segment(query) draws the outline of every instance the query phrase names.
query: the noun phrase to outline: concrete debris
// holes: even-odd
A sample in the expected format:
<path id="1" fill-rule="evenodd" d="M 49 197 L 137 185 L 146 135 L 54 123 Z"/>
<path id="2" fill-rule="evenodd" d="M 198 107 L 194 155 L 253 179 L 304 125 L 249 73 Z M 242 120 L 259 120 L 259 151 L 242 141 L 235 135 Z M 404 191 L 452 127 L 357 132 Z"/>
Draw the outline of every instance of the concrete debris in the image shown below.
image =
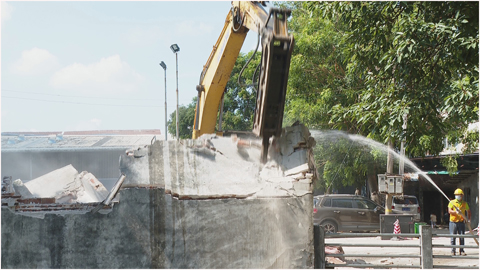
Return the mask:
<path id="1" fill-rule="evenodd" d="M 388 260 L 382 260 L 379 262 L 385 265 L 390 265 L 394 264 L 392 261 Z"/>
<path id="2" fill-rule="evenodd" d="M 54 197 L 57 203 L 80 203 L 101 202 L 107 197 L 109 193 L 100 181 L 92 174 L 85 171 L 80 173 L 70 164 L 64 167 L 51 172 L 25 183 L 25 185 L 35 198 L 43 198 Z"/>
<path id="3" fill-rule="evenodd" d="M 348 263 L 344 260 L 340 258 L 336 257 L 331 257 L 327 255 L 332 254 L 344 254 L 343 248 L 340 246 L 325 246 L 325 250 L 326 262 L 330 264 L 344 264 Z"/>
<path id="4" fill-rule="evenodd" d="M 13 186 L 15 195 L 20 196 L 23 198 L 32 198 L 34 197 L 27 187 L 26 187 L 20 179 L 15 179 L 17 180 L 13 181 Z"/>
<path id="5" fill-rule="evenodd" d="M 326 255 L 331 254 L 344 254 L 344 251 L 342 247 L 340 246 L 325 246 L 325 253 Z"/>
<path id="6" fill-rule="evenodd" d="M 329 264 L 346 264 L 346 261 L 343 260 L 339 258 L 335 257 L 326 257 L 326 262 Z"/>
<path id="7" fill-rule="evenodd" d="M 84 171 L 79 173 L 71 164 L 24 183 L 19 179 L 13 181 L 14 194 L 6 194 L 2 193 L 2 205 L 17 213 L 43 218 L 46 212 L 64 215 L 62 214 L 72 213 L 72 210 L 76 210 L 80 213 L 86 213 L 98 205 L 98 203 L 106 199 L 109 193 L 100 181 L 91 173 Z M 112 207 L 103 207 L 108 211 Z"/>
<path id="8" fill-rule="evenodd" d="M 312 183 L 316 178 L 316 172 L 313 160 L 313 153 L 311 148 L 314 143 L 307 128 L 302 125 L 285 128 L 280 137 L 271 139 L 271 144 L 268 151 L 268 161 L 264 164 L 260 163 L 261 142 L 260 138 L 239 139 L 238 137 L 219 137 L 214 134 L 205 134 L 195 140 L 170 141 L 166 142 L 157 141 L 149 147 L 149 152 L 147 156 L 135 159 L 130 155 L 122 155 L 120 162 L 121 172 L 127 175 L 124 187 L 164 187 L 166 193 L 182 199 L 245 198 L 261 198 L 302 196 L 312 192 Z"/>
<path id="9" fill-rule="evenodd" d="M 365 260 L 361 259 L 348 259 L 344 261 L 348 264 L 362 264 L 366 265 L 368 263 Z M 365 269 L 373 269 L 371 268 L 365 267 L 367 268 Z"/>
<path id="10" fill-rule="evenodd" d="M 139 158 L 143 157 L 147 155 L 147 151 L 146 146 L 144 148 L 140 147 L 136 149 L 132 149 L 126 150 L 126 154 L 127 156 L 131 156 L 135 158 Z"/>
<path id="11" fill-rule="evenodd" d="M 15 192 L 14 188 L 13 190 L 13 186 L 12 177 L 10 176 L 4 176 L 1 183 L 1 192 L 2 196 L 4 194 L 13 195 Z"/>
<path id="12" fill-rule="evenodd" d="M 310 170 L 308 163 L 305 163 L 289 170 L 285 171 L 285 175 L 288 176 L 296 175 L 301 173 L 302 175 Z"/>

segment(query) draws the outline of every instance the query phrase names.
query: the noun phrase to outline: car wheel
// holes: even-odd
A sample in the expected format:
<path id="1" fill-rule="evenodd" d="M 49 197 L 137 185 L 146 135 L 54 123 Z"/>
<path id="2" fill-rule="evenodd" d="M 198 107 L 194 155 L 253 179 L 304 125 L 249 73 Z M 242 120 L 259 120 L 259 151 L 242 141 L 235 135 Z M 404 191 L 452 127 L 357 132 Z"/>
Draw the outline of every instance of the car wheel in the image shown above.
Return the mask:
<path id="1" fill-rule="evenodd" d="M 336 224 L 334 222 L 330 221 L 326 221 L 321 224 L 324 227 L 325 233 L 337 233 L 338 228 Z"/>

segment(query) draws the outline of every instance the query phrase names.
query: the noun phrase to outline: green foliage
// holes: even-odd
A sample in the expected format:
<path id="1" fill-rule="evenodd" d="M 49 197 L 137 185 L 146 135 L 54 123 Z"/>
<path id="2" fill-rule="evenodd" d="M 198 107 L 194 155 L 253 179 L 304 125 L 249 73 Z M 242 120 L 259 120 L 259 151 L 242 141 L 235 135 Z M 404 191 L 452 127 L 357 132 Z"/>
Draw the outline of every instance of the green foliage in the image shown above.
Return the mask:
<path id="1" fill-rule="evenodd" d="M 190 139 L 192 136 L 193 126 L 195 114 L 195 110 L 197 99 L 195 96 L 192 101 L 189 105 L 185 106 L 179 106 L 178 110 L 179 116 L 179 139 Z M 168 131 L 172 136 L 176 137 L 176 111 L 171 113 L 170 118 L 167 123 Z"/>
<path id="2" fill-rule="evenodd" d="M 466 153 L 473 153 L 479 150 L 479 132 L 478 128 L 476 129 L 471 131 L 467 131 L 464 136 L 464 139 L 462 140 L 464 144 L 462 151 Z"/>
<path id="3" fill-rule="evenodd" d="M 446 168 L 450 176 L 452 176 L 458 171 L 457 166 L 458 168 L 458 164 L 457 161 L 458 155 L 450 155 L 445 157 L 440 160 L 441 164 Z"/>
<path id="4" fill-rule="evenodd" d="M 336 131 L 320 132 L 319 136 L 315 131 L 315 138 L 317 143 L 313 150 L 319 176 L 319 180 L 316 184 L 315 188 L 323 191 L 327 191 L 340 188 L 344 186 L 352 186 L 359 187 L 364 185 L 366 180 L 369 175 L 375 175 L 379 172 L 385 172 L 386 158 L 386 154 L 385 149 L 379 149 L 367 143 L 361 143 L 351 138 L 345 133 Z"/>
<path id="5" fill-rule="evenodd" d="M 260 61 L 261 54 L 257 53 L 250 63 L 245 69 L 240 82 L 248 86 L 245 86 L 238 83 L 238 78 L 243 67 L 253 53 L 253 52 L 246 54 L 240 54 L 236 62 L 229 81 L 227 83 L 224 101 L 222 130 L 238 130 L 242 131 L 251 130 L 253 125 L 253 116 L 255 109 L 256 92 L 252 86 L 252 79 L 255 69 Z M 179 106 L 179 137 L 182 139 L 188 139 L 192 137 L 193 127 L 195 116 L 195 112 L 197 97 L 194 97 L 191 103 L 186 106 Z M 168 132 L 175 137 L 176 133 L 176 110 L 170 116 L 168 123 Z"/>
<path id="6" fill-rule="evenodd" d="M 354 97 L 351 92 L 345 91 L 345 85 L 358 85 L 355 78 L 346 77 L 345 70 L 343 48 L 340 42 L 341 36 L 335 25 L 330 21 L 322 18 L 319 10 L 310 11 L 305 9 L 303 2 L 289 2 L 286 6 L 292 9 L 292 17 L 289 27 L 295 36 L 295 45 L 290 67 L 288 87 L 286 100 L 284 124 L 289 125 L 298 120 L 312 128 L 331 128 L 331 108 L 338 104 L 348 104 Z"/>
<path id="7" fill-rule="evenodd" d="M 309 4 L 310 9 L 323 11 L 325 15 L 337 24 L 348 27 L 343 34 L 341 42 L 345 48 L 344 53 L 348 61 L 346 73 L 363 79 L 365 87 L 356 102 L 347 106 L 336 105 L 332 119 L 338 121 L 344 119 L 364 125 L 369 129 L 359 131 L 363 134 L 367 132 L 378 132 L 384 142 L 391 138 L 399 142 L 404 137 L 407 142 L 406 153 L 423 153 L 438 154 L 441 150 L 441 140 L 452 130 L 464 129 L 469 123 L 478 120 L 478 2 L 323 2 Z M 408 114 L 408 127 L 404 134 L 402 127 L 404 114 Z M 425 143 L 425 136 L 429 137 L 429 143 Z M 343 127 L 340 122 L 336 127 Z"/>
<path id="8" fill-rule="evenodd" d="M 252 55 L 253 51 L 246 54 L 240 53 L 233 68 L 230 79 L 227 84 L 224 100 L 222 128 L 224 130 L 232 130 L 247 131 L 253 129 L 253 120 L 255 108 L 256 96 L 256 89 L 253 85 L 253 80 L 258 80 L 253 78 L 255 70 L 260 62 L 261 54 L 259 51 L 245 68 L 242 74 L 240 72 Z M 240 85 L 238 82 L 238 78 L 241 74 Z"/>
<path id="9" fill-rule="evenodd" d="M 423 156 L 427 153 L 435 155 L 443 150 L 443 139 L 448 136 L 452 142 L 465 143 L 464 151 L 471 151 L 478 146 L 478 131 L 467 133 L 466 129 L 469 123 L 478 121 L 479 94 L 478 87 L 478 2 L 371 2 L 288 2 L 281 5 L 292 9 L 292 18 L 289 26 L 297 41 L 291 63 L 284 122 L 288 124 L 298 119 L 312 128 L 335 129 L 365 136 L 384 143 L 391 140 L 398 144 L 393 146 L 398 150 L 400 141 L 405 140 L 406 156 Z M 320 160 L 318 166 L 324 166 L 323 177 L 326 182 L 331 181 L 331 168 L 339 168 L 342 163 L 328 164 L 331 160 L 324 161 Z M 403 130 L 403 115 L 407 115 L 407 128 Z M 346 168 L 341 171 L 345 175 L 351 174 L 351 170 Z M 357 174 L 364 175 L 360 169 Z"/>

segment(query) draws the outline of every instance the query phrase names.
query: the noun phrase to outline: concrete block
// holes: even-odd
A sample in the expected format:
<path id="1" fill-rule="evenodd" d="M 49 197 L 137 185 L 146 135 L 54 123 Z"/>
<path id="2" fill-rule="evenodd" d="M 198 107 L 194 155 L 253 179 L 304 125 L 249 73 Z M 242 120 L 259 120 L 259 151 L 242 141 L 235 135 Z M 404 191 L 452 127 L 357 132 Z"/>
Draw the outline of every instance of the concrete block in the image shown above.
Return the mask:
<path id="1" fill-rule="evenodd" d="M 305 173 L 309 171 L 310 169 L 308 164 L 306 163 L 301 165 L 300 165 L 289 170 L 285 171 L 285 175 L 288 176 L 294 175 L 300 173 Z"/>
<path id="2" fill-rule="evenodd" d="M 24 198 L 33 198 L 33 196 L 31 192 L 29 190 L 23 183 L 20 179 L 15 179 L 17 180 L 13 181 L 13 186 L 15 191 L 15 195 L 18 195 L 23 197 Z"/>
<path id="3" fill-rule="evenodd" d="M 51 172 L 30 181 L 24 184 L 35 198 L 55 198 L 57 203 L 63 204 L 101 202 L 109 193 L 100 181 L 92 174 L 87 172 L 79 173 L 71 164 Z"/>
<path id="4" fill-rule="evenodd" d="M 73 181 L 78 173 L 78 172 L 71 164 L 59 169 L 58 169 L 25 183 L 25 185 L 30 191 L 34 197 L 55 197 L 64 191 L 68 189 L 69 184 Z"/>
<path id="5" fill-rule="evenodd" d="M 79 176 L 85 191 L 84 192 L 85 199 L 81 200 L 83 202 L 100 202 L 106 199 L 109 194 L 109 192 L 103 185 L 93 174 L 86 172 L 82 172 Z"/>
<path id="6" fill-rule="evenodd" d="M 309 163 L 309 160 L 308 149 L 300 149 L 293 152 L 286 156 L 283 156 L 282 161 L 282 166 L 286 168 L 294 168 L 304 164 Z"/>

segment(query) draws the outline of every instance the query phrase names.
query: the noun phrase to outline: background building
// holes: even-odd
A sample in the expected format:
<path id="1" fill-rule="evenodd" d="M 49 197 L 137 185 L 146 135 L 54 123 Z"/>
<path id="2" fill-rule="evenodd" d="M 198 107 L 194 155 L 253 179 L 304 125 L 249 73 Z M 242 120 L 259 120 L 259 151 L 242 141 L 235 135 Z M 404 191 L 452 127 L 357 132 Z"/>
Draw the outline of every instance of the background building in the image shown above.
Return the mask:
<path id="1" fill-rule="evenodd" d="M 160 130 L 106 130 L 104 131 L 47 132 L 11 133 L 2 133 L 1 140 L 1 174 L 2 178 L 11 176 L 12 180 L 21 179 L 23 183 L 70 164 L 76 168 L 78 172 L 87 171 L 93 174 L 109 191 L 120 175 L 119 166 L 119 156 L 128 149 L 143 147 L 152 143 L 157 139 L 161 138 Z"/>

